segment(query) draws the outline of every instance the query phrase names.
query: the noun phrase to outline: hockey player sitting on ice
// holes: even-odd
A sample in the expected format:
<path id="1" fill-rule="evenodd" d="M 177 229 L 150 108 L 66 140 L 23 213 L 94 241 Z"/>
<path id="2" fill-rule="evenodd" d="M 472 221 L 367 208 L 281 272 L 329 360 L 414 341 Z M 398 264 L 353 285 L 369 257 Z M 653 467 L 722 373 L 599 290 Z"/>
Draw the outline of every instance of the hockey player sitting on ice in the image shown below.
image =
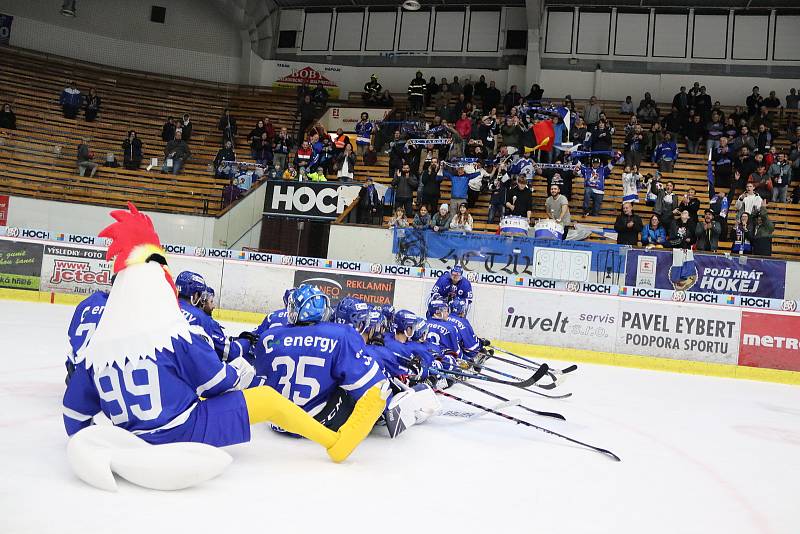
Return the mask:
<path id="1" fill-rule="evenodd" d="M 240 377 L 241 389 L 260 384 L 264 381 L 255 377 L 255 370 L 249 362 L 244 358 L 250 351 L 251 342 L 257 340 L 250 332 L 243 332 L 239 338 L 227 337 L 221 325 L 203 310 L 208 288 L 203 277 L 199 274 L 188 271 L 182 271 L 176 279 L 176 285 L 178 292 L 180 308 L 188 323 L 210 339 L 217 354 L 221 361 L 229 363 L 236 369 Z"/>
<path id="2" fill-rule="evenodd" d="M 399 382 L 396 375 L 382 367 L 382 372 L 391 378 L 391 384 L 394 394 L 388 399 L 387 408 L 383 415 L 382 421 L 386 424 L 390 437 L 394 438 L 409 427 L 422 422 L 440 410 L 440 404 L 433 391 L 426 383 L 414 383 L 413 387 Z M 382 324 L 382 316 L 379 308 L 373 308 L 358 299 L 347 297 L 338 304 L 334 313 L 334 320 L 338 323 L 348 325 L 361 335 L 366 344 L 365 350 L 366 358 L 372 358 L 377 361 L 390 363 L 395 371 L 400 370 L 405 373 L 404 377 L 409 377 L 409 373 L 419 373 L 419 364 L 414 371 L 399 364 L 393 353 L 381 345 L 369 343 L 380 339 Z"/>
<path id="3" fill-rule="evenodd" d="M 257 339 L 261 337 L 266 330 L 280 326 L 285 326 L 287 323 L 287 313 L 286 308 L 289 296 L 296 288 L 290 288 L 285 291 L 283 296 L 284 308 L 276 310 L 266 316 L 262 322 L 253 332 L 256 338 Z"/>
<path id="4" fill-rule="evenodd" d="M 465 358 L 473 361 L 478 357 L 483 345 L 480 339 L 476 336 L 472 327 L 466 316 L 469 307 L 466 301 L 457 297 L 450 302 L 447 320 L 455 325 L 459 336 L 462 353 Z"/>
<path id="5" fill-rule="evenodd" d="M 251 341 L 247 337 L 253 337 L 248 331 L 246 337 L 233 338 L 226 336 L 221 325 L 203 310 L 208 292 L 208 288 L 203 277 L 196 273 L 189 271 L 182 271 L 175 280 L 179 298 L 179 304 L 183 314 L 190 325 L 200 327 L 212 341 L 216 352 L 223 362 L 232 361 L 248 353 Z"/>
<path id="6" fill-rule="evenodd" d="M 216 307 L 215 296 L 215 291 L 211 286 L 207 286 L 206 292 L 203 298 L 202 305 L 202 309 L 209 317 L 213 317 L 213 311 Z"/>
<path id="7" fill-rule="evenodd" d="M 267 329 L 254 348 L 255 366 L 259 375 L 267 377 L 267 383 L 329 428 L 337 429 L 352 418 L 372 426 L 384 410 L 389 393 L 388 381 L 377 362 L 365 355 L 365 345 L 361 336 L 348 325 L 326 322 L 330 314 L 327 296 L 314 286 L 302 284 L 289 295 L 287 306 L 288 326 Z"/>
<path id="8" fill-rule="evenodd" d="M 439 346 L 442 351 L 448 352 L 457 358 L 462 358 L 461 344 L 462 342 L 456 324 L 448 320 L 450 308 L 448 304 L 442 299 L 434 298 L 428 304 L 427 318 L 428 328 L 427 340 Z"/>
<path id="9" fill-rule="evenodd" d="M 455 367 L 455 359 L 448 355 L 443 355 L 440 349 L 434 345 L 428 344 L 425 337 L 427 333 L 427 322 L 409 310 L 399 310 L 393 314 L 391 326 L 382 336 L 382 342 L 386 352 L 386 358 L 385 369 L 391 376 L 412 384 L 421 381 L 428 381 L 435 386 L 442 388 L 450 386 L 449 382 L 439 380 L 437 369 L 449 370 Z"/>
<path id="10" fill-rule="evenodd" d="M 68 338 L 70 347 L 65 364 L 67 369 L 66 381 L 67 385 L 76 367 L 82 360 L 78 351 L 86 346 L 95 330 L 105 308 L 109 293 L 108 291 L 96 291 L 77 305 L 68 329 Z"/>
<path id="11" fill-rule="evenodd" d="M 473 298 L 473 293 L 471 283 L 463 275 L 463 267 L 459 265 L 455 265 L 451 270 L 444 273 L 440 276 L 431 291 L 430 301 L 437 297 L 449 303 L 453 298 L 460 298 L 466 300 L 470 305 Z"/>
<path id="12" fill-rule="evenodd" d="M 117 275 L 101 319 L 88 345 L 77 352 L 81 363 L 76 366 L 63 398 L 63 417 L 67 434 L 72 435 L 90 425 L 94 415 L 102 411 L 114 425 L 128 431 L 153 444 L 189 441 L 224 446 L 250 441 L 250 424 L 270 421 L 290 431 L 304 436 L 324 446 L 334 461 L 343 461 L 371 430 L 373 421 L 363 416 L 353 418 L 336 432 L 326 428 L 273 389 L 263 386 L 240 391 L 237 372 L 218 358 L 208 338 L 189 326 L 179 307 L 175 285 L 166 264 L 166 256 L 150 219 L 129 203 L 129 211 L 118 210 L 111 213 L 116 221 L 98 235 L 113 239 L 106 255 Z M 383 409 L 384 401 L 376 394 L 365 400 L 361 410 L 370 413 Z"/>

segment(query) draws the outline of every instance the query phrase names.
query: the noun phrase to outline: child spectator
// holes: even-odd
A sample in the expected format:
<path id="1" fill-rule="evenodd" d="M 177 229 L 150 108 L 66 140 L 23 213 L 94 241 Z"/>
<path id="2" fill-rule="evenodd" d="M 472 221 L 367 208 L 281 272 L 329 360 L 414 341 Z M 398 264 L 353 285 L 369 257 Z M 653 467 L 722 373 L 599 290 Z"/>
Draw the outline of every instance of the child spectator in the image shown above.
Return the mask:
<path id="1" fill-rule="evenodd" d="M 466 233 L 472 232 L 473 224 L 473 218 L 468 209 L 467 204 L 463 202 L 459 204 L 457 212 L 450 222 L 450 230 Z"/>
<path id="2" fill-rule="evenodd" d="M 422 204 L 417 215 L 416 214 L 413 223 L 413 228 L 420 230 L 425 230 L 430 228 L 432 221 L 429 212 L 427 204 Z"/>
<path id="3" fill-rule="evenodd" d="M 403 207 L 399 205 L 396 209 L 393 216 L 389 219 L 388 224 L 388 228 L 408 228 L 409 224 Z"/>

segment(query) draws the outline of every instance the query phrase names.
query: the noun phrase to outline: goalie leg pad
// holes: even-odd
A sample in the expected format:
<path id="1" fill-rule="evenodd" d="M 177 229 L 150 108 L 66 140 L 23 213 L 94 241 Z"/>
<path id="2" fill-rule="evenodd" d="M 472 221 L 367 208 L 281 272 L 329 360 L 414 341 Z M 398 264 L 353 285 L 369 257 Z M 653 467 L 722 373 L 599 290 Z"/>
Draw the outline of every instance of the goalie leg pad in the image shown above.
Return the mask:
<path id="1" fill-rule="evenodd" d="M 404 391 L 394 396 L 385 413 L 386 425 L 391 438 L 394 438 L 412 426 L 423 422 L 441 410 L 441 405 L 433 390 L 426 384 L 417 384 L 412 389 Z"/>

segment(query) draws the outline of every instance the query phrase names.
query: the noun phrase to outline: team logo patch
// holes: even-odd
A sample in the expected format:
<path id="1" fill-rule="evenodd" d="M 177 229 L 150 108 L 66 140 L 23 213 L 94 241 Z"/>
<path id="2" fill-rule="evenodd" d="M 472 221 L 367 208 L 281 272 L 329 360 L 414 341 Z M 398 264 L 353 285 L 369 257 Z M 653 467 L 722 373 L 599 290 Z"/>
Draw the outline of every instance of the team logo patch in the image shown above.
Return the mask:
<path id="1" fill-rule="evenodd" d="M 676 302 L 685 302 L 687 298 L 687 295 L 685 291 L 679 290 L 677 290 L 673 292 L 672 296 L 672 300 Z"/>
<path id="2" fill-rule="evenodd" d="M 581 287 L 581 283 L 574 281 L 568 281 L 566 284 L 566 290 L 568 291 L 575 292 L 579 292 Z"/>

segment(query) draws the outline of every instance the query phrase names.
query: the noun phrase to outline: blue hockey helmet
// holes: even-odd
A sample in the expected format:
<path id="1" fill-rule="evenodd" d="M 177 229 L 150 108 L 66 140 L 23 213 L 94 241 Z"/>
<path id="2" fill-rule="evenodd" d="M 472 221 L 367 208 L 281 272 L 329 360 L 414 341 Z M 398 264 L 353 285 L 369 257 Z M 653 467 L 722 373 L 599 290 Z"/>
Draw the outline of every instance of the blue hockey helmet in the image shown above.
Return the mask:
<path id="1" fill-rule="evenodd" d="M 403 309 L 394 313 L 393 318 L 393 331 L 397 333 L 407 333 L 408 328 L 412 328 L 412 332 L 411 336 L 413 336 L 414 330 L 418 323 L 419 317 L 411 311 Z"/>
<path id="2" fill-rule="evenodd" d="M 196 298 L 198 302 L 207 291 L 208 287 L 203 277 L 196 273 L 189 271 L 182 271 L 175 279 L 175 283 L 179 297 L 191 300 L 193 305 Z M 194 296 L 199 294 L 199 298 Z"/>
<path id="3" fill-rule="evenodd" d="M 366 332 L 370 325 L 369 315 L 370 311 L 369 306 L 364 302 L 359 299 L 351 297 L 344 297 L 336 307 L 334 314 L 335 322 L 342 324 L 348 324 L 354 327 L 360 333 Z"/>
<path id="4" fill-rule="evenodd" d="M 391 324 L 393 325 L 395 310 L 393 306 L 387 304 L 380 306 L 380 311 L 382 319 L 382 325 L 385 330 L 389 330 Z"/>
<path id="5" fill-rule="evenodd" d="M 297 288 L 292 287 L 285 290 L 283 296 L 283 300 L 284 306 L 288 306 L 288 301 L 290 294 Z"/>
<path id="6" fill-rule="evenodd" d="M 463 274 L 463 266 L 456 264 L 451 269 L 451 274 Z"/>
<path id="7" fill-rule="evenodd" d="M 377 306 L 369 306 L 369 328 L 381 332 L 385 330 L 385 326 L 384 318 L 382 314 L 381 307 Z"/>
<path id="8" fill-rule="evenodd" d="M 412 336 L 412 341 L 421 342 L 425 340 L 427 336 L 429 330 L 429 326 L 428 322 L 424 319 L 420 317 L 417 321 L 414 327 L 414 333 Z"/>
<path id="9" fill-rule="evenodd" d="M 466 316 L 469 308 L 468 302 L 466 300 L 459 298 L 454 298 L 450 303 L 450 312 L 461 317 Z"/>
<path id="10" fill-rule="evenodd" d="M 434 298 L 428 303 L 427 316 L 429 319 L 437 314 L 442 311 L 446 311 L 447 314 L 449 314 L 449 307 L 447 303 L 443 299 L 439 298 Z"/>
<path id="11" fill-rule="evenodd" d="M 315 286 L 304 284 L 295 289 L 289 296 L 287 304 L 287 319 L 290 324 L 311 323 L 326 321 L 330 315 L 329 300 L 327 296 Z"/>

